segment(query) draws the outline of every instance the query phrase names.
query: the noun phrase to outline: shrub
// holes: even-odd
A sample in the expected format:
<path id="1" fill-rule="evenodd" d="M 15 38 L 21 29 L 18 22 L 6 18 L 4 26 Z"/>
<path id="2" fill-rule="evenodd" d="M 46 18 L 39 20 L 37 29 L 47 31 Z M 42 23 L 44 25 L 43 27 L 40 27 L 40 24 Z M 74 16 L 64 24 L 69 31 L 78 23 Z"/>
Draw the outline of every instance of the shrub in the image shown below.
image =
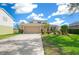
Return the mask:
<path id="1" fill-rule="evenodd" d="M 61 31 L 63 35 L 67 35 L 68 33 L 68 25 L 62 25 L 61 27 Z"/>
<path id="2" fill-rule="evenodd" d="M 68 29 L 68 32 L 72 34 L 79 34 L 79 29 Z"/>

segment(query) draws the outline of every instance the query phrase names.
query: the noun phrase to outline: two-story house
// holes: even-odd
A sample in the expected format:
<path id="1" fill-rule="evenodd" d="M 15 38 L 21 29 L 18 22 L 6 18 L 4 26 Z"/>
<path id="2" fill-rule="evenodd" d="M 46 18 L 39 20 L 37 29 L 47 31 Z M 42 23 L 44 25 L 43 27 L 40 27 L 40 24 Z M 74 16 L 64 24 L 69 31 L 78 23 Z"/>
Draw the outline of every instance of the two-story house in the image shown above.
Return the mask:
<path id="1" fill-rule="evenodd" d="M 12 16 L 10 14 L 9 15 L 7 11 L 2 8 L 0 8 L 0 35 L 11 34 L 13 33 L 13 24 L 14 22 Z"/>
<path id="2" fill-rule="evenodd" d="M 69 25 L 69 29 L 79 29 L 79 21 L 75 22 Z"/>

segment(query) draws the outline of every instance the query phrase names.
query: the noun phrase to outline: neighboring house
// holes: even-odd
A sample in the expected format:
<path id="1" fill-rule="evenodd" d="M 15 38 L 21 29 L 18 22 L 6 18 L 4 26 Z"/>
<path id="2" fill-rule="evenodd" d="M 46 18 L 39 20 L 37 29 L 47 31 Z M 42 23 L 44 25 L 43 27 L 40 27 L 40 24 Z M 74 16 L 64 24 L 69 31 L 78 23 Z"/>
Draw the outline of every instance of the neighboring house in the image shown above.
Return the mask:
<path id="1" fill-rule="evenodd" d="M 13 19 L 10 14 L 6 13 L 8 12 L 6 11 L 2 8 L 0 8 L 0 35 L 11 34 L 13 33 L 13 23 L 14 23 Z"/>
<path id="2" fill-rule="evenodd" d="M 79 21 L 69 24 L 69 33 L 75 34 L 79 34 Z"/>
<path id="3" fill-rule="evenodd" d="M 43 27 L 44 23 L 47 23 L 47 20 L 32 20 L 31 22 L 26 24 L 24 23 L 23 23 L 19 26 L 22 26 L 20 28 L 23 32 L 23 33 L 27 34 L 25 33 L 41 33 L 41 30 L 44 29 L 44 25 Z"/>
<path id="4" fill-rule="evenodd" d="M 79 21 L 77 22 L 75 22 L 69 25 L 69 29 L 79 29 Z"/>

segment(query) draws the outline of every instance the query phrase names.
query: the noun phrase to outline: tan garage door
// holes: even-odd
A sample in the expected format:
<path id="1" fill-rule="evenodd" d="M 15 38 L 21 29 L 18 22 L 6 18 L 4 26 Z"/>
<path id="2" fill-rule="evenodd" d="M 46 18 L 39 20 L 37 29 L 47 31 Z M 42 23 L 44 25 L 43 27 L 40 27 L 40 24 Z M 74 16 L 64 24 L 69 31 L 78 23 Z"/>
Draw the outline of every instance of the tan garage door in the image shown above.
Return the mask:
<path id="1" fill-rule="evenodd" d="M 41 27 L 39 26 L 26 26 L 28 27 L 24 27 L 24 31 L 22 32 L 27 33 L 41 33 Z"/>

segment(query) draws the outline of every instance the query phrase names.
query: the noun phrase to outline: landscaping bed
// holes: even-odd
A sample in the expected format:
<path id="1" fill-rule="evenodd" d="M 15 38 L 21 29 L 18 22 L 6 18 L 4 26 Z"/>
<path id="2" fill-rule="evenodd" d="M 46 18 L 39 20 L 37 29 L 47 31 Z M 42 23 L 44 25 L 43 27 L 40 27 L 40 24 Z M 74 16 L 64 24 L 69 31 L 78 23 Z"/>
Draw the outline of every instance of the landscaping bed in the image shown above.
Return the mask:
<path id="1" fill-rule="evenodd" d="M 52 34 L 49 34 L 42 36 L 44 51 L 44 53 L 47 55 L 79 55 L 79 35 L 75 34 L 63 35 L 56 35 Z"/>

